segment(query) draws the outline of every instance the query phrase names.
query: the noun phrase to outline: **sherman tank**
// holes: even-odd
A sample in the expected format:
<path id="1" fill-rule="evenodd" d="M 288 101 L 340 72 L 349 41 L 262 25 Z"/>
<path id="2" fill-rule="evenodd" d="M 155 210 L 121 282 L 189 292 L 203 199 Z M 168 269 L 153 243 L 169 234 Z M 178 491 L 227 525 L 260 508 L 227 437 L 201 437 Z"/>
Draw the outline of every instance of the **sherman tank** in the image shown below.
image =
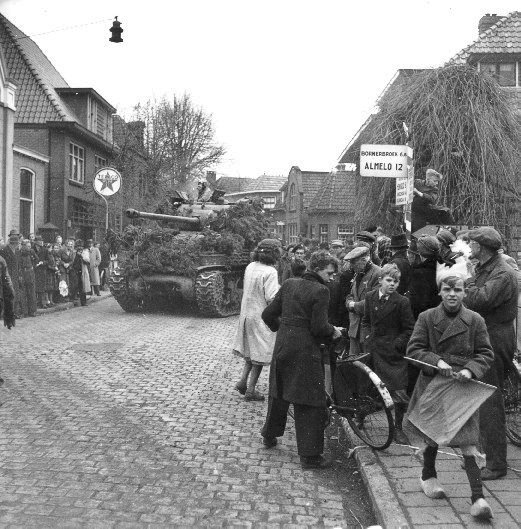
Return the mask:
<path id="1" fill-rule="evenodd" d="M 109 287 L 118 304 L 127 312 L 174 308 L 191 309 L 206 317 L 224 317 L 239 313 L 242 296 L 242 282 L 245 268 L 249 262 L 250 251 L 266 234 L 267 223 L 261 207 L 250 204 L 196 204 L 183 204 L 178 210 L 178 215 L 144 212 L 128 209 L 125 215 L 132 219 L 144 219 L 140 226 L 129 226 L 126 233 L 121 238 L 116 260 L 109 276 Z"/>

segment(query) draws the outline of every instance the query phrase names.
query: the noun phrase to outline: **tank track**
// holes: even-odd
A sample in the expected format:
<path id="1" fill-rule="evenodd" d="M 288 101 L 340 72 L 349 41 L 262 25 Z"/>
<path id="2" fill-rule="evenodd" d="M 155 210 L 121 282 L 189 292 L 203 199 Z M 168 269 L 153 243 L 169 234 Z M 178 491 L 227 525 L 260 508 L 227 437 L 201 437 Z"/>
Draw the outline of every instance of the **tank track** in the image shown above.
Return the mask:
<path id="1" fill-rule="evenodd" d="M 125 312 L 138 312 L 143 310 L 143 300 L 138 296 L 130 292 L 126 278 L 120 271 L 119 266 L 113 270 L 108 279 L 108 284 L 111 292 L 118 303 Z"/>
<path id="2" fill-rule="evenodd" d="M 201 315 L 208 317 L 225 317 L 240 313 L 241 296 L 237 292 L 237 284 L 241 278 L 242 274 L 234 271 L 226 272 L 215 270 L 211 271 L 203 271 L 198 274 L 195 281 L 195 296 L 198 310 Z"/>

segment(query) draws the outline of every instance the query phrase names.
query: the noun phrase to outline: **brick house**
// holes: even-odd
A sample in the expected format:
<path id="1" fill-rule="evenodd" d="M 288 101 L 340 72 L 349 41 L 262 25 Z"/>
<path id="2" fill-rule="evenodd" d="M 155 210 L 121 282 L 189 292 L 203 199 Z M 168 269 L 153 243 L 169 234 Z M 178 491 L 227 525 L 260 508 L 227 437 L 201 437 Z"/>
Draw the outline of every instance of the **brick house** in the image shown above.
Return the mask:
<path id="1" fill-rule="evenodd" d="M 20 203 L 18 219 L 13 218 L 13 226 L 27 231 L 29 226 L 51 239 L 56 233 L 44 233 L 42 227 L 55 225 L 57 231 L 65 237 L 98 238 L 104 231 L 105 208 L 103 201 L 92 190 L 92 180 L 98 169 L 109 164 L 114 152 L 112 133 L 112 116 L 116 109 L 92 88 L 71 88 L 35 43 L 8 20 L 0 14 L 0 46 L 3 51 L 9 73 L 18 85 L 16 111 L 14 118 L 14 138 L 15 150 L 23 159 L 15 168 L 16 174 L 13 178 L 13 186 L 18 185 L 24 194 L 31 186 L 32 200 L 30 206 L 22 204 L 22 198 L 13 197 L 13 205 Z M 16 205 L 13 210 L 16 217 Z"/>
<path id="2" fill-rule="evenodd" d="M 308 236 L 312 239 L 316 239 L 320 242 L 331 242 L 331 240 L 340 239 L 351 245 L 355 235 L 361 228 L 355 225 L 356 198 L 355 185 L 355 172 L 342 170 L 330 172 L 324 183 L 311 201 L 307 210 L 308 220 Z"/>

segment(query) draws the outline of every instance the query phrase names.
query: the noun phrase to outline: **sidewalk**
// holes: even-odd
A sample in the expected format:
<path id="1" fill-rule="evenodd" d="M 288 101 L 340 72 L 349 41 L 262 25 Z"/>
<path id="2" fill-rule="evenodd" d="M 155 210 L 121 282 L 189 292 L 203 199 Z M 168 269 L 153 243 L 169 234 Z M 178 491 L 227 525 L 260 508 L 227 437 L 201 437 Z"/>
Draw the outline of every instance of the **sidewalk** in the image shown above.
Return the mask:
<path id="1" fill-rule="evenodd" d="M 508 444 L 508 460 L 510 467 L 506 476 L 498 480 L 484 482 L 484 495 L 492 508 L 494 516 L 490 523 L 478 522 L 470 516 L 470 490 L 465 471 L 461 467 L 461 459 L 451 448 L 441 448 L 437 460 L 438 477 L 446 490 L 447 498 L 435 500 L 428 498 L 422 493 L 419 482 L 422 465 L 413 448 L 394 444 L 385 451 L 373 451 L 364 445 L 351 430 L 346 420 L 343 420 L 344 429 L 352 446 L 356 447 L 353 455 L 356 459 L 373 505 L 378 523 L 385 529 L 404 529 L 408 528 L 437 529 L 483 528 L 514 529 L 521 527 L 521 448 Z"/>
<path id="2" fill-rule="evenodd" d="M 52 313 L 68 310 L 74 308 L 74 302 L 66 302 L 64 303 L 59 303 L 52 307 L 45 309 L 37 308 L 37 316 L 40 316 Z M 94 295 L 87 298 L 87 306 L 91 305 L 91 304 L 102 300 L 112 296 L 111 292 L 108 290 L 106 291 L 100 291 L 101 296 Z M 79 308 L 81 307 L 78 299 L 77 303 Z"/>

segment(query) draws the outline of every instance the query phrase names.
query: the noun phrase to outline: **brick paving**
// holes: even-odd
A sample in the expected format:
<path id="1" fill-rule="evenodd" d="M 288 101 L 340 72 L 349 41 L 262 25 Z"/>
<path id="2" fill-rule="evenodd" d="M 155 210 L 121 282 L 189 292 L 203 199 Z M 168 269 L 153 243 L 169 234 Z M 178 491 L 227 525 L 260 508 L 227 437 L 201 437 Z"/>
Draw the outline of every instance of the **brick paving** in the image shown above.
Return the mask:
<path id="1" fill-rule="evenodd" d="M 385 529 L 403 529 L 409 528 L 430 529 L 494 528 L 501 529 L 515 529 L 521 527 L 521 448 L 508 443 L 508 461 L 510 468 L 504 478 L 497 480 L 484 482 L 484 495 L 494 511 L 494 516 L 490 523 L 478 522 L 470 516 L 470 492 L 466 473 L 461 467 L 461 459 L 455 451 L 449 448 L 441 448 L 436 465 L 439 479 L 447 494 L 447 499 L 428 499 L 421 490 L 419 480 L 422 466 L 421 460 L 412 448 L 393 444 L 389 449 L 381 452 L 372 452 L 364 448 L 355 449 L 355 453 L 372 498 L 378 520 Z M 348 434 L 354 443 L 360 444 L 349 428 L 346 423 Z M 411 438 L 412 446 L 417 446 L 415 438 Z"/>
<path id="2" fill-rule="evenodd" d="M 343 503 L 342 491 L 331 477 L 333 471 L 317 472 L 301 471 L 297 454 L 292 426 L 279 447 L 268 451 L 261 446 L 259 432 L 265 413 L 265 403 L 245 403 L 232 387 L 242 364 L 229 352 L 237 319 L 202 319 L 187 315 L 125 314 L 113 299 L 105 299 L 92 306 L 48 314 L 44 317 L 21 320 L 14 330 L 0 329 L 0 373 L 6 381 L 0 392 L 0 522 L 0 527 L 93 527 L 97 528 L 188 527 L 360 527 Z M 267 392 L 267 372 L 262 373 L 259 390 Z"/>

